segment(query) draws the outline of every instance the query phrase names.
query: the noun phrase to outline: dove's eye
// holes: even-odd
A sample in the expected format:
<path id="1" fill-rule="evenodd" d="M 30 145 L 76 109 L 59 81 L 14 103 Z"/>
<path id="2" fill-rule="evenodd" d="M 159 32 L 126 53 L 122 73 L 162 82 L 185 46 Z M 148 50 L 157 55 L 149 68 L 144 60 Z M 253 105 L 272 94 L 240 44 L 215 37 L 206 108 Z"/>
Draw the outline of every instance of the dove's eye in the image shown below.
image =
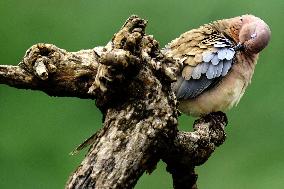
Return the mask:
<path id="1" fill-rule="evenodd" d="M 257 37 L 257 35 L 258 34 L 254 33 L 252 34 L 251 35 L 252 40 L 253 39 Z"/>

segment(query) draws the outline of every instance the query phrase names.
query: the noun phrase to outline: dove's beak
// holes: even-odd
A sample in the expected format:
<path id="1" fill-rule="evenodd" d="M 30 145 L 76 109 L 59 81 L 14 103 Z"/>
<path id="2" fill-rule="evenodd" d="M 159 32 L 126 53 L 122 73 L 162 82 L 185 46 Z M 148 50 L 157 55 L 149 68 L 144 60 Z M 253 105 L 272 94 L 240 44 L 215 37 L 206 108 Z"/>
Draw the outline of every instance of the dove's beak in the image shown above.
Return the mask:
<path id="1" fill-rule="evenodd" d="M 234 48 L 235 51 L 243 50 L 244 49 L 244 45 L 243 44 L 239 42 Z"/>

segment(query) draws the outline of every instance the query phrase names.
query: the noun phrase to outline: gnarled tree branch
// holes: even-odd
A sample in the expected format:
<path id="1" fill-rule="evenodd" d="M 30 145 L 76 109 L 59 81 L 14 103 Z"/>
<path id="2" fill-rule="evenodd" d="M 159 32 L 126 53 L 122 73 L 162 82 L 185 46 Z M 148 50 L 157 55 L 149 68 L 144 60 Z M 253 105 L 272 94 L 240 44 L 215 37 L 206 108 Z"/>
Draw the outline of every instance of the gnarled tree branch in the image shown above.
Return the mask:
<path id="1" fill-rule="evenodd" d="M 104 116 L 103 128 L 78 148 L 83 148 L 86 144 L 91 144 L 91 148 L 81 164 L 70 177 L 66 185 L 66 189 L 81 188 L 133 188 L 141 175 L 146 171 L 150 172 L 154 170 L 156 163 L 161 159 L 167 163 L 167 169 L 172 175 L 175 188 L 196 188 L 196 182 L 197 176 L 194 171 L 194 167 L 202 164 L 208 159 L 216 147 L 222 144 L 225 139 L 224 127 L 227 123 L 225 113 L 213 113 L 200 119 L 195 122 L 193 132 L 179 132 L 177 128 L 178 121 L 177 100 L 171 89 L 171 85 L 181 67 L 181 63 L 167 57 L 159 50 L 158 42 L 151 36 L 145 34 L 146 21 L 135 16 L 131 16 L 120 30 L 105 47 L 97 47 L 92 49 L 75 52 L 68 52 L 53 45 L 47 44 L 38 44 L 31 47 L 26 53 L 23 59 L 18 66 L 0 66 L 0 83 L 19 88 L 40 90 L 52 96 L 70 96 L 82 98 L 96 99 L 97 104 Z"/>

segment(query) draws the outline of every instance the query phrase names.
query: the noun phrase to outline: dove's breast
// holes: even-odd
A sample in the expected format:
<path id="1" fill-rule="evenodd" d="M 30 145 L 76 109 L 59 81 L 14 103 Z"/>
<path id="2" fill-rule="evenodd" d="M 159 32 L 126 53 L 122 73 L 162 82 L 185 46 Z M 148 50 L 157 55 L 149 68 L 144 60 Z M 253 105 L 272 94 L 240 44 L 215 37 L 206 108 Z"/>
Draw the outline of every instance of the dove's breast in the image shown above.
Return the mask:
<path id="1" fill-rule="evenodd" d="M 251 78 L 253 74 L 254 67 L 255 66 L 242 61 L 233 65 L 231 70 L 225 78 L 224 76 L 220 82 L 215 86 L 205 91 L 195 98 L 191 98 L 179 101 L 179 105 L 178 109 L 182 112 L 189 115 L 194 116 L 199 116 L 207 114 L 218 111 L 225 111 L 229 109 L 238 104 L 240 99 L 244 93 L 246 88 L 250 82 Z"/>

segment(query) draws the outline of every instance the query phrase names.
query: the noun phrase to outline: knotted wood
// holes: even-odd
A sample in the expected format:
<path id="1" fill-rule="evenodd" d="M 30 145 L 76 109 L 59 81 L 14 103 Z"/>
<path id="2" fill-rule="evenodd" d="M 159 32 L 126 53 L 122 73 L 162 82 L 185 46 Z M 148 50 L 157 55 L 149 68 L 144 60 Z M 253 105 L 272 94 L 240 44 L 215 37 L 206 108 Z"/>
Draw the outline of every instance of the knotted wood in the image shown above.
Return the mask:
<path id="1" fill-rule="evenodd" d="M 182 64 L 165 55 L 160 51 L 158 43 L 153 37 L 145 34 L 146 21 L 136 16 L 131 16 L 106 46 L 75 52 L 69 52 L 50 44 L 36 44 L 29 49 L 18 66 L 12 66 L 0 65 L 0 83 L 22 89 L 40 90 L 52 96 L 69 96 L 81 98 L 95 99 L 97 106 L 103 113 L 103 127 L 76 150 L 79 150 L 87 145 L 91 146 L 80 166 L 72 173 L 66 185 L 66 189 L 102 188 L 133 188 L 140 177 L 145 171 L 150 172 L 154 171 L 156 163 L 160 160 L 166 161 L 168 173 L 172 174 L 174 188 L 196 188 L 197 175 L 194 171 L 194 167 L 203 164 L 210 156 L 216 147 L 222 144 L 225 139 L 224 127 L 227 123 L 226 116 L 221 112 L 211 114 L 196 121 L 193 132 L 179 132 L 177 128 L 179 114 L 177 108 L 178 103 L 170 85 L 176 80 L 176 76 L 180 71 Z"/>

